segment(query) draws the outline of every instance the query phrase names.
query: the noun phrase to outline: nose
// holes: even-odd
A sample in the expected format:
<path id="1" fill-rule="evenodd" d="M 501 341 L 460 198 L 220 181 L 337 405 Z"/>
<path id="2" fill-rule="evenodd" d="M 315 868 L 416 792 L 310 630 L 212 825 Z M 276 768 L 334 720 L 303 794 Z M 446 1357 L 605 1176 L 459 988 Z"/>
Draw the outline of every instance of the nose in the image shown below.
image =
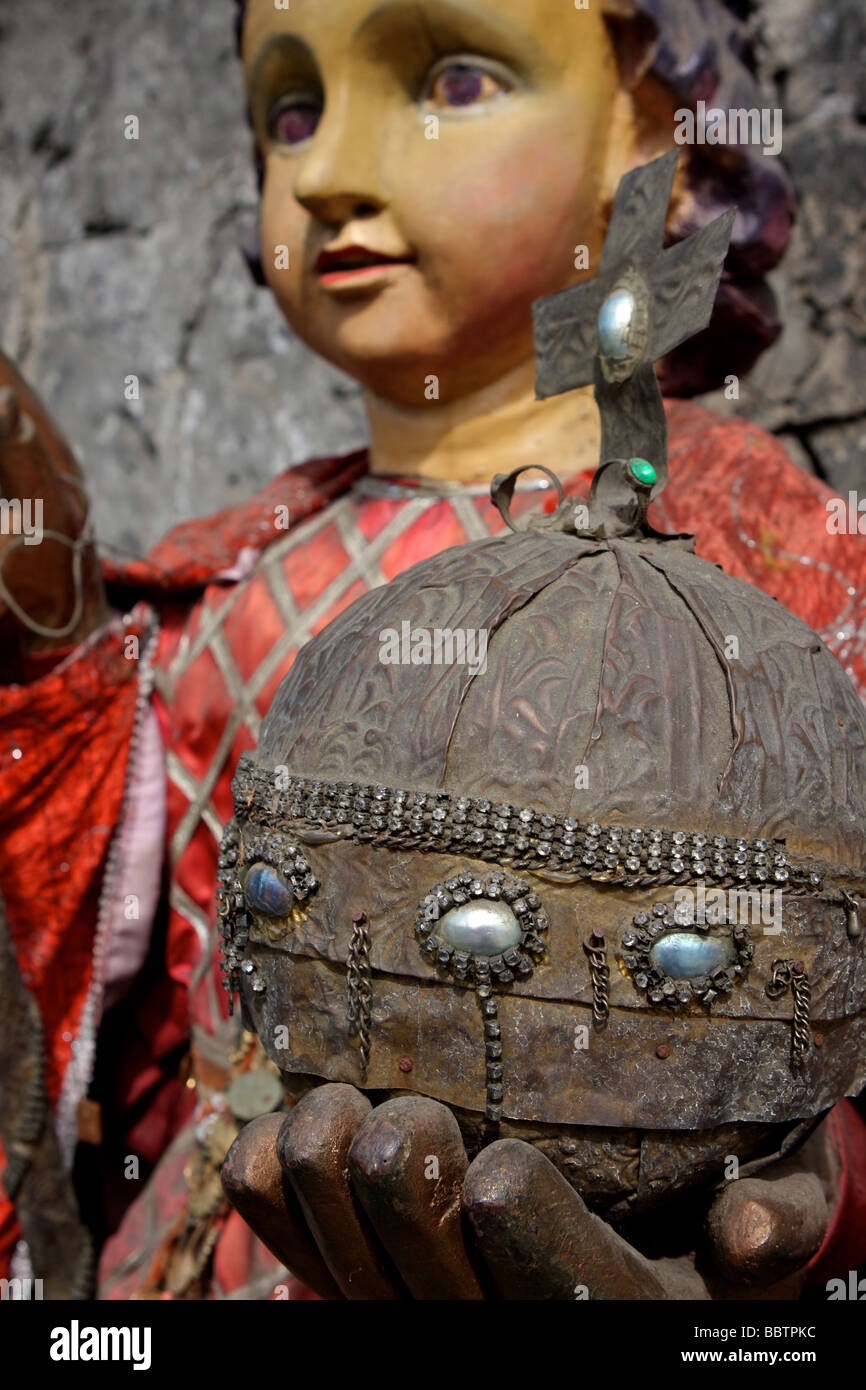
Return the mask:
<path id="1" fill-rule="evenodd" d="M 300 163 L 294 186 L 294 196 L 303 207 L 322 222 L 340 226 L 356 217 L 374 215 L 385 206 L 387 201 L 382 183 L 380 167 L 381 133 L 380 123 L 382 116 L 374 97 L 367 91 L 362 102 L 346 86 L 327 96 L 323 113 L 309 149 Z"/>

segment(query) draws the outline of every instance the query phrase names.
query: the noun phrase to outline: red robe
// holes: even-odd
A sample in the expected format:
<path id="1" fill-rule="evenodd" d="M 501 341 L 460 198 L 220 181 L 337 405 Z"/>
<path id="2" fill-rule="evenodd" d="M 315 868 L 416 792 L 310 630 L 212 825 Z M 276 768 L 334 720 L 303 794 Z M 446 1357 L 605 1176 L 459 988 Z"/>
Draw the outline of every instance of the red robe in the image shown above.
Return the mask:
<path id="1" fill-rule="evenodd" d="M 134 599 L 129 620 L 97 637 L 84 657 L 75 652 L 25 686 L 0 690 L 3 772 L 0 882 L 21 965 L 42 1010 L 49 1053 L 49 1087 L 66 1153 L 71 1158 L 77 1100 L 90 1079 L 106 952 L 122 924 L 110 848 L 120 831 L 148 699 L 158 716 L 166 760 L 165 870 L 167 918 L 158 936 L 159 968 L 145 972 L 123 1015 L 122 1055 L 109 1101 L 119 1144 L 114 1164 L 130 1154 L 158 1167 L 148 1182 L 126 1181 L 126 1195 L 138 1194 L 102 1255 L 102 1296 L 166 1295 L 166 1261 L 179 1242 L 214 1255 L 185 1287 L 194 1294 L 235 1291 L 248 1284 L 262 1297 L 279 1274 L 277 1264 L 215 1195 L 205 1217 L 190 1214 L 214 1176 L 200 1164 L 209 1127 L 226 1114 L 225 1083 L 249 1058 L 230 1063 L 237 1036 L 226 1020 L 226 1002 L 218 977 L 214 895 L 218 834 L 232 811 L 230 783 L 240 754 L 255 745 L 260 722 L 298 647 L 360 594 L 444 547 L 496 532 L 504 525 L 487 498 L 472 495 L 386 499 L 358 496 L 350 486 L 366 469 L 366 456 L 305 464 L 271 483 L 245 506 L 176 528 L 144 561 L 106 566 L 106 579 Z M 717 419 L 691 403 L 669 404 L 670 483 L 650 515 L 658 529 L 695 534 L 698 553 L 773 594 L 816 629 L 838 656 L 862 694 L 865 689 L 866 548 L 858 538 L 828 530 L 827 488 L 792 465 L 778 442 L 755 426 Z M 854 1267 L 866 1254 L 866 1229 L 845 1219 L 866 1184 L 866 1150 L 860 1118 L 848 1103 L 838 1108 L 833 1132 L 848 1172 L 846 1195 L 823 1250 L 833 1252 L 833 1270 L 821 1256 L 815 1263 L 816 1279 Z M 0 1192 L 0 1271 L 17 1236 L 13 1211 Z M 141 666 L 149 632 L 154 645 L 152 698 Z M 192 1075 L 178 1077 L 178 1059 L 191 1040 Z M 585 491 L 589 476 L 577 474 L 566 487 L 575 496 Z M 167 1282 L 181 1296 L 185 1280 L 177 1274 Z M 516 502 L 515 513 L 539 500 L 531 495 Z M 141 639 L 130 659 L 129 637 Z M 289 1297 L 300 1291 L 283 1279 Z"/>

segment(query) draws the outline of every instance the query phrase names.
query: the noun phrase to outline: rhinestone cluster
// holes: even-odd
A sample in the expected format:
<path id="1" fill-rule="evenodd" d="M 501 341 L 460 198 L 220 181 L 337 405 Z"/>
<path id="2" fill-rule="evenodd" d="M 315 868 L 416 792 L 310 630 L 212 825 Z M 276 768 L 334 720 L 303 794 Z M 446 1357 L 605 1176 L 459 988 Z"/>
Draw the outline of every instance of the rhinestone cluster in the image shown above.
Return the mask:
<path id="1" fill-rule="evenodd" d="M 823 878 L 809 866 L 796 866 L 785 851 L 783 840 L 741 838 L 616 825 L 607 826 L 483 799 L 456 797 L 447 792 L 426 793 L 349 783 L 332 783 L 292 777 L 278 791 L 275 775 L 242 758 L 234 784 L 235 804 L 253 817 L 264 814 L 270 823 L 281 820 L 331 826 L 358 841 L 423 851 L 460 851 L 473 857 L 509 863 L 522 870 L 553 869 L 577 879 L 620 882 L 626 887 L 708 879 L 720 884 L 768 884 L 817 890 Z"/>
<path id="2" fill-rule="evenodd" d="M 281 834 L 274 833 L 258 835 L 246 831 L 244 839 L 244 858 L 247 865 L 260 861 L 269 865 L 279 872 L 290 887 L 297 901 L 303 901 L 313 893 L 319 885 L 301 848 Z"/>
<path id="3" fill-rule="evenodd" d="M 249 939 L 249 916 L 246 910 L 243 888 L 237 875 L 239 852 L 239 832 L 233 820 L 225 827 L 221 842 L 217 874 L 217 915 L 220 928 L 221 950 L 220 954 L 222 982 L 229 995 L 229 1015 L 233 1013 L 234 996 L 239 988 L 239 971 Z"/>
<path id="4" fill-rule="evenodd" d="M 240 837 L 236 823 L 232 820 L 225 829 L 221 842 L 217 874 L 217 911 L 221 937 L 222 982 L 229 994 L 229 1007 L 231 1013 L 234 994 L 238 991 L 240 970 L 251 976 L 251 987 L 256 994 L 265 991 L 264 981 L 257 974 L 254 963 L 244 957 L 249 940 L 250 914 L 238 866 L 240 855 Z M 244 865 L 263 862 L 279 872 L 292 890 L 296 901 L 304 901 L 317 889 L 318 883 L 301 849 L 280 834 L 258 834 L 246 832 L 244 843 Z"/>
<path id="5" fill-rule="evenodd" d="M 625 933 L 621 942 L 623 950 L 622 961 L 637 988 L 646 992 L 647 1001 L 654 1006 L 679 1007 L 697 1000 L 708 1006 L 722 993 L 728 993 L 744 975 L 754 956 L 754 950 L 748 929 L 742 924 L 731 927 L 731 937 L 737 956 L 737 962 L 726 967 L 720 966 L 706 975 L 687 980 L 669 977 L 651 960 L 650 953 L 658 938 L 680 932 L 709 932 L 708 924 L 701 923 L 684 926 L 678 922 L 671 906 L 659 902 L 650 912 L 640 911 L 633 918 L 633 929 Z"/>
<path id="6" fill-rule="evenodd" d="M 548 930 L 549 920 L 530 884 L 506 874 L 495 872 L 478 877 L 469 871 L 462 871 L 433 888 L 419 903 L 414 930 L 422 951 L 427 958 L 459 980 L 485 989 L 490 983 L 509 984 L 516 976 L 527 977 L 545 954 L 544 934 Z M 498 955 L 483 956 L 455 948 L 441 939 L 437 932 L 437 923 L 453 908 L 474 899 L 502 900 L 507 903 L 521 927 L 520 943 Z"/>
<path id="7" fill-rule="evenodd" d="M 504 1095 L 501 1032 L 498 1001 L 493 992 L 493 985 L 506 985 L 519 976 L 526 979 L 546 952 L 544 936 L 550 924 L 538 896 L 526 882 L 500 871 L 478 876 L 466 869 L 434 886 L 419 904 L 415 922 L 415 936 L 424 955 L 458 980 L 473 984 L 481 1011 L 485 1048 L 486 1082 L 485 1117 L 492 1125 L 500 1122 Z M 484 956 L 456 949 L 443 941 L 437 932 L 437 924 L 455 907 L 482 899 L 506 902 L 521 927 L 520 943 L 499 955 Z"/>

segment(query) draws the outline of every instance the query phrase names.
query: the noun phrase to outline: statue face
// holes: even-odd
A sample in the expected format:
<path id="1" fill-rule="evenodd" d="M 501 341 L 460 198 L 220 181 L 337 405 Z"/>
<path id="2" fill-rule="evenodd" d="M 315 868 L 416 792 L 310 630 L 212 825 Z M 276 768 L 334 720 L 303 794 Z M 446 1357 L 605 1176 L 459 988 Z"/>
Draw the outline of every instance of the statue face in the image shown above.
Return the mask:
<path id="1" fill-rule="evenodd" d="M 271 0 L 252 0 L 244 31 L 244 60 L 252 118 L 265 165 L 262 213 L 262 258 L 267 280 L 292 327 L 313 349 L 385 397 L 406 403 L 423 402 L 426 376 L 436 373 L 443 401 L 487 385 L 532 354 L 530 302 L 583 277 L 574 267 L 574 247 L 586 244 L 592 265 L 603 241 L 602 204 L 630 159 L 621 121 L 615 120 L 619 89 L 614 51 L 598 5 L 581 11 L 559 0 L 496 0 L 496 7 L 465 1 L 294 0 L 290 10 L 276 10 Z"/>

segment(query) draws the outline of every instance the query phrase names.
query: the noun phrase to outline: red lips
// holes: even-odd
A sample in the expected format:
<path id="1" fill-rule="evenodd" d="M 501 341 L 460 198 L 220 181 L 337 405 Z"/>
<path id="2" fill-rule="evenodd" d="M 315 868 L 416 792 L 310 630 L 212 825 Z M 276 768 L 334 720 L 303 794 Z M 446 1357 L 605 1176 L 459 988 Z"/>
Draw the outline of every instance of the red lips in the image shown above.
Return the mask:
<path id="1" fill-rule="evenodd" d="M 352 244 L 337 249 L 321 251 L 316 261 L 316 270 L 321 274 L 340 272 L 346 273 L 356 270 L 363 270 L 372 267 L 394 264 L 405 264 L 410 262 L 412 258 L 407 256 L 394 256 L 356 244 Z"/>

